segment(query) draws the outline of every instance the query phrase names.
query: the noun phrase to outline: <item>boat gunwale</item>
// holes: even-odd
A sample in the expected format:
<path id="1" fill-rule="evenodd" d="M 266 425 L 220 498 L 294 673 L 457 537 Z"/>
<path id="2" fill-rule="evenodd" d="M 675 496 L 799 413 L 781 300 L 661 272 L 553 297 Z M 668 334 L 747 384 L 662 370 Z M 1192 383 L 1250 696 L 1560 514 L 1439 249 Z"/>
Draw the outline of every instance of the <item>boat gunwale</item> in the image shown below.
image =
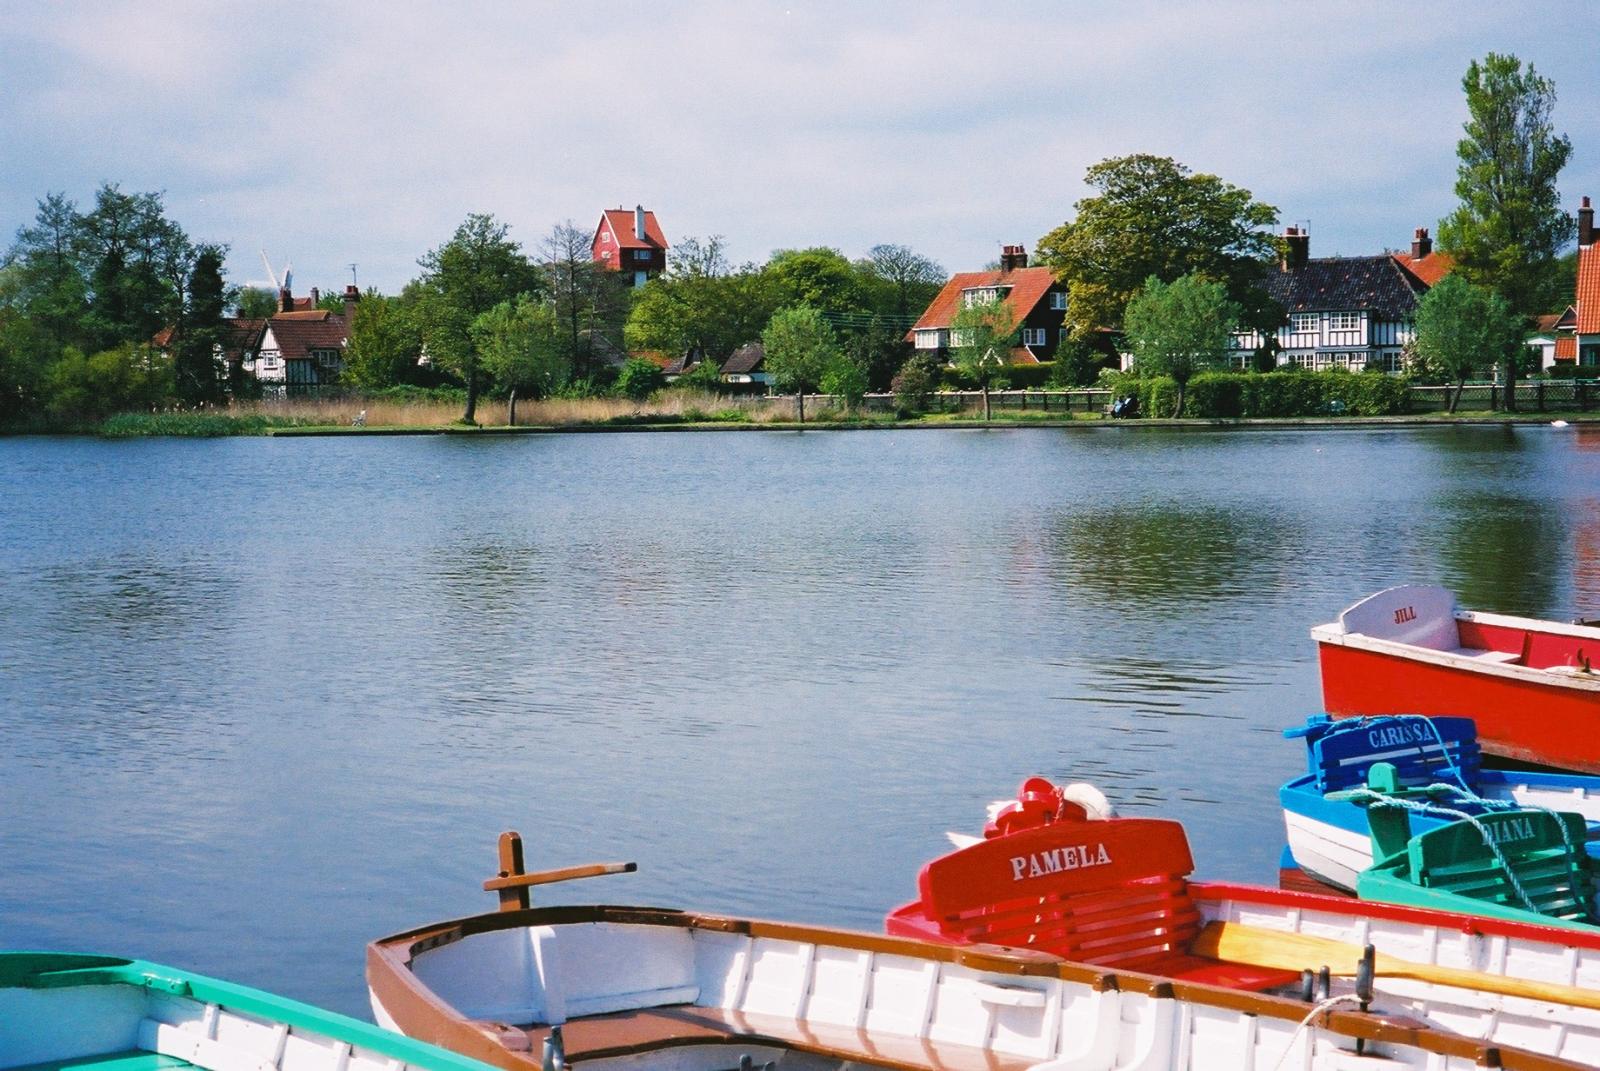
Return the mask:
<path id="1" fill-rule="evenodd" d="M 1559 672 L 1546 668 L 1482 661 L 1477 658 L 1357 633 L 1338 632 L 1336 623 L 1312 627 L 1311 636 L 1319 644 L 1343 647 L 1389 656 L 1442 669 L 1464 672 L 1479 676 L 1494 676 L 1521 683 L 1574 692 L 1600 692 L 1600 673 L 1586 674 Z M 1600 629 L 1595 629 L 1595 639 L 1600 643 Z"/>
<path id="2" fill-rule="evenodd" d="M 368 944 L 367 978 L 372 997 L 408 1034 L 505 1068 L 528 1068 L 539 1060 L 534 1052 L 509 1050 L 484 1029 L 492 1024 L 469 1019 L 423 984 L 411 969 L 413 956 L 478 934 L 533 926 L 593 923 L 670 926 L 908 956 L 964 966 L 975 970 L 1088 984 L 1094 991 L 1119 990 L 1158 999 L 1172 999 L 1285 1022 L 1304 1020 L 1308 1006 L 1295 999 L 1062 960 L 1046 954 L 984 945 L 952 945 L 864 932 L 656 908 L 607 905 L 570 905 L 483 913 L 424 926 L 375 940 Z M 1370 1013 L 1328 1009 L 1313 1021 L 1317 1027 L 1345 1037 L 1400 1045 L 1518 1071 L 1563 1071 L 1585 1065 L 1558 1057 L 1485 1042 L 1424 1025 Z M 1305 893 L 1284 893 L 1284 902 L 1300 907 L 1346 908 L 1356 900 Z M 1191 887 L 1197 898 L 1245 900 L 1237 891 L 1257 891 L 1225 884 L 1195 883 Z M 1458 915 L 1466 930 L 1492 931 L 1486 920 Z M 1506 929 L 1539 933 L 1550 928 L 1510 923 Z M 753 1036 L 730 1035 L 730 1041 L 752 1042 Z M 825 1048 L 819 1051 L 849 1057 L 850 1053 Z M 1396 910 L 1434 916 L 1451 913 Z"/>

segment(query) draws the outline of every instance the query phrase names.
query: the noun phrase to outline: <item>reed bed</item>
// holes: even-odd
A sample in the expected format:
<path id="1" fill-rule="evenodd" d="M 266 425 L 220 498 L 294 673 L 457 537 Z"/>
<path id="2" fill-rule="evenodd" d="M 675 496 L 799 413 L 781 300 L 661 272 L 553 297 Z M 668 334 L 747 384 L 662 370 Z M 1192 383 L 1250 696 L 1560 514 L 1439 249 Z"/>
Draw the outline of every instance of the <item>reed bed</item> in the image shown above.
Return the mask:
<path id="1" fill-rule="evenodd" d="M 793 398 L 730 396 L 667 390 L 644 402 L 608 397 L 519 400 L 516 407 L 517 426 L 561 426 L 648 423 L 728 422 L 733 423 L 774 423 L 794 420 Z M 462 415 L 463 403 L 452 401 L 394 401 L 354 397 L 337 399 L 296 398 L 235 404 L 231 412 L 241 415 L 257 415 L 300 425 L 350 426 L 361 416 L 366 427 L 437 427 L 456 423 Z M 480 399 L 475 419 L 480 426 L 507 426 L 509 405 L 504 399 Z M 807 417 L 827 418 L 836 415 L 820 404 L 807 406 Z"/>

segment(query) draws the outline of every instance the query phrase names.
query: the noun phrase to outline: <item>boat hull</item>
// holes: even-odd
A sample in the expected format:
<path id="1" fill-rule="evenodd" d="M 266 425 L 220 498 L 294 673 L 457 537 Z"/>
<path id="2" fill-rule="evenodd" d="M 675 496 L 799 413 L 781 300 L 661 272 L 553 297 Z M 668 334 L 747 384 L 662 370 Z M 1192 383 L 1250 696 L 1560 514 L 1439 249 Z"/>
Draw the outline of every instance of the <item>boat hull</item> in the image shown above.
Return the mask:
<path id="1" fill-rule="evenodd" d="M 1324 707 L 1336 717 L 1400 714 L 1469 716 L 1475 720 L 1482 750 L 1501 757 L 1600 775 L 1600 693 L 1590 681 L 1574 676 L 1567 679 L 1550 671 L 1503 665 L 1465 666 L 1428 659 L 1447 657 L 1431 652 L 1388 651 L 1318 638 Z"/>

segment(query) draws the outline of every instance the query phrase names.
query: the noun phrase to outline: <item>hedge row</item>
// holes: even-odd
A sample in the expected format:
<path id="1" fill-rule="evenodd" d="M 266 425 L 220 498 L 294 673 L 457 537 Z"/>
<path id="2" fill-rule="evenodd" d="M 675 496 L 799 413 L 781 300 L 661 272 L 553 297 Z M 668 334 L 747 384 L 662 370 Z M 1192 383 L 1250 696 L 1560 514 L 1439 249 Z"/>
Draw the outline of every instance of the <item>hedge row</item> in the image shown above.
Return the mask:
<path id="1" fill-rule="evenodd" d="M 1356 416 L 1396 415 L 1408 411 L 1410 395 L 1407 380 L 1379 373 L 1277 371 L 1269 373 L 1202 373 L 1189 381 L 1184 416 L 1200 418 L 1294 417 L 1338 413 Z M 1123 379 L 1116 393 L 1138 393 L 1141 416 L 1170 417 L 1175 413 L 1177 397 L 1176 381 L 1164 377 L 1147 379 Z"/>
<path id="2" fill-rule="evenodd" d="M 1021 364 L 1007 366 L 1004 372 L 1005 389 L 1018 390 L 1034 390 L 1053 385 L 1052 378 L 1056 369 L 1056 362 L 1047 361 L 1034 364 Z M 941 383 L 943 389 L 961 391 L 976 390 L 978 385 L 954 367 L 945 367 L 942 372 Z"/>

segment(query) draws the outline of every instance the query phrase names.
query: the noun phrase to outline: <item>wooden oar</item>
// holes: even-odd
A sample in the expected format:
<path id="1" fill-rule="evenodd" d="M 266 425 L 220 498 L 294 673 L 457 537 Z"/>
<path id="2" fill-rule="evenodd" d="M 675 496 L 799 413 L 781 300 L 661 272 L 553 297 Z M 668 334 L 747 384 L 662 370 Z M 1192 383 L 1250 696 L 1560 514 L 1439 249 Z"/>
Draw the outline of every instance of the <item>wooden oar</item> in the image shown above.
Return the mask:
<path id="1" fill-rule="evenodd" d="M 1327 965 L 1333 975 L 1354 975 L 1364 949 L 1337 940 L 1228 922 L 1209 922 L 1191 946 L 1190 953 L 1218 960 L 1295 971 Z M 1600 992 L 1561 984 L 1525 980 L 1476 971 L 1413 962 L 1378 952 L 1375 959 L 1375 974 L 1586 1008 L 1600 1009 Z"/>

